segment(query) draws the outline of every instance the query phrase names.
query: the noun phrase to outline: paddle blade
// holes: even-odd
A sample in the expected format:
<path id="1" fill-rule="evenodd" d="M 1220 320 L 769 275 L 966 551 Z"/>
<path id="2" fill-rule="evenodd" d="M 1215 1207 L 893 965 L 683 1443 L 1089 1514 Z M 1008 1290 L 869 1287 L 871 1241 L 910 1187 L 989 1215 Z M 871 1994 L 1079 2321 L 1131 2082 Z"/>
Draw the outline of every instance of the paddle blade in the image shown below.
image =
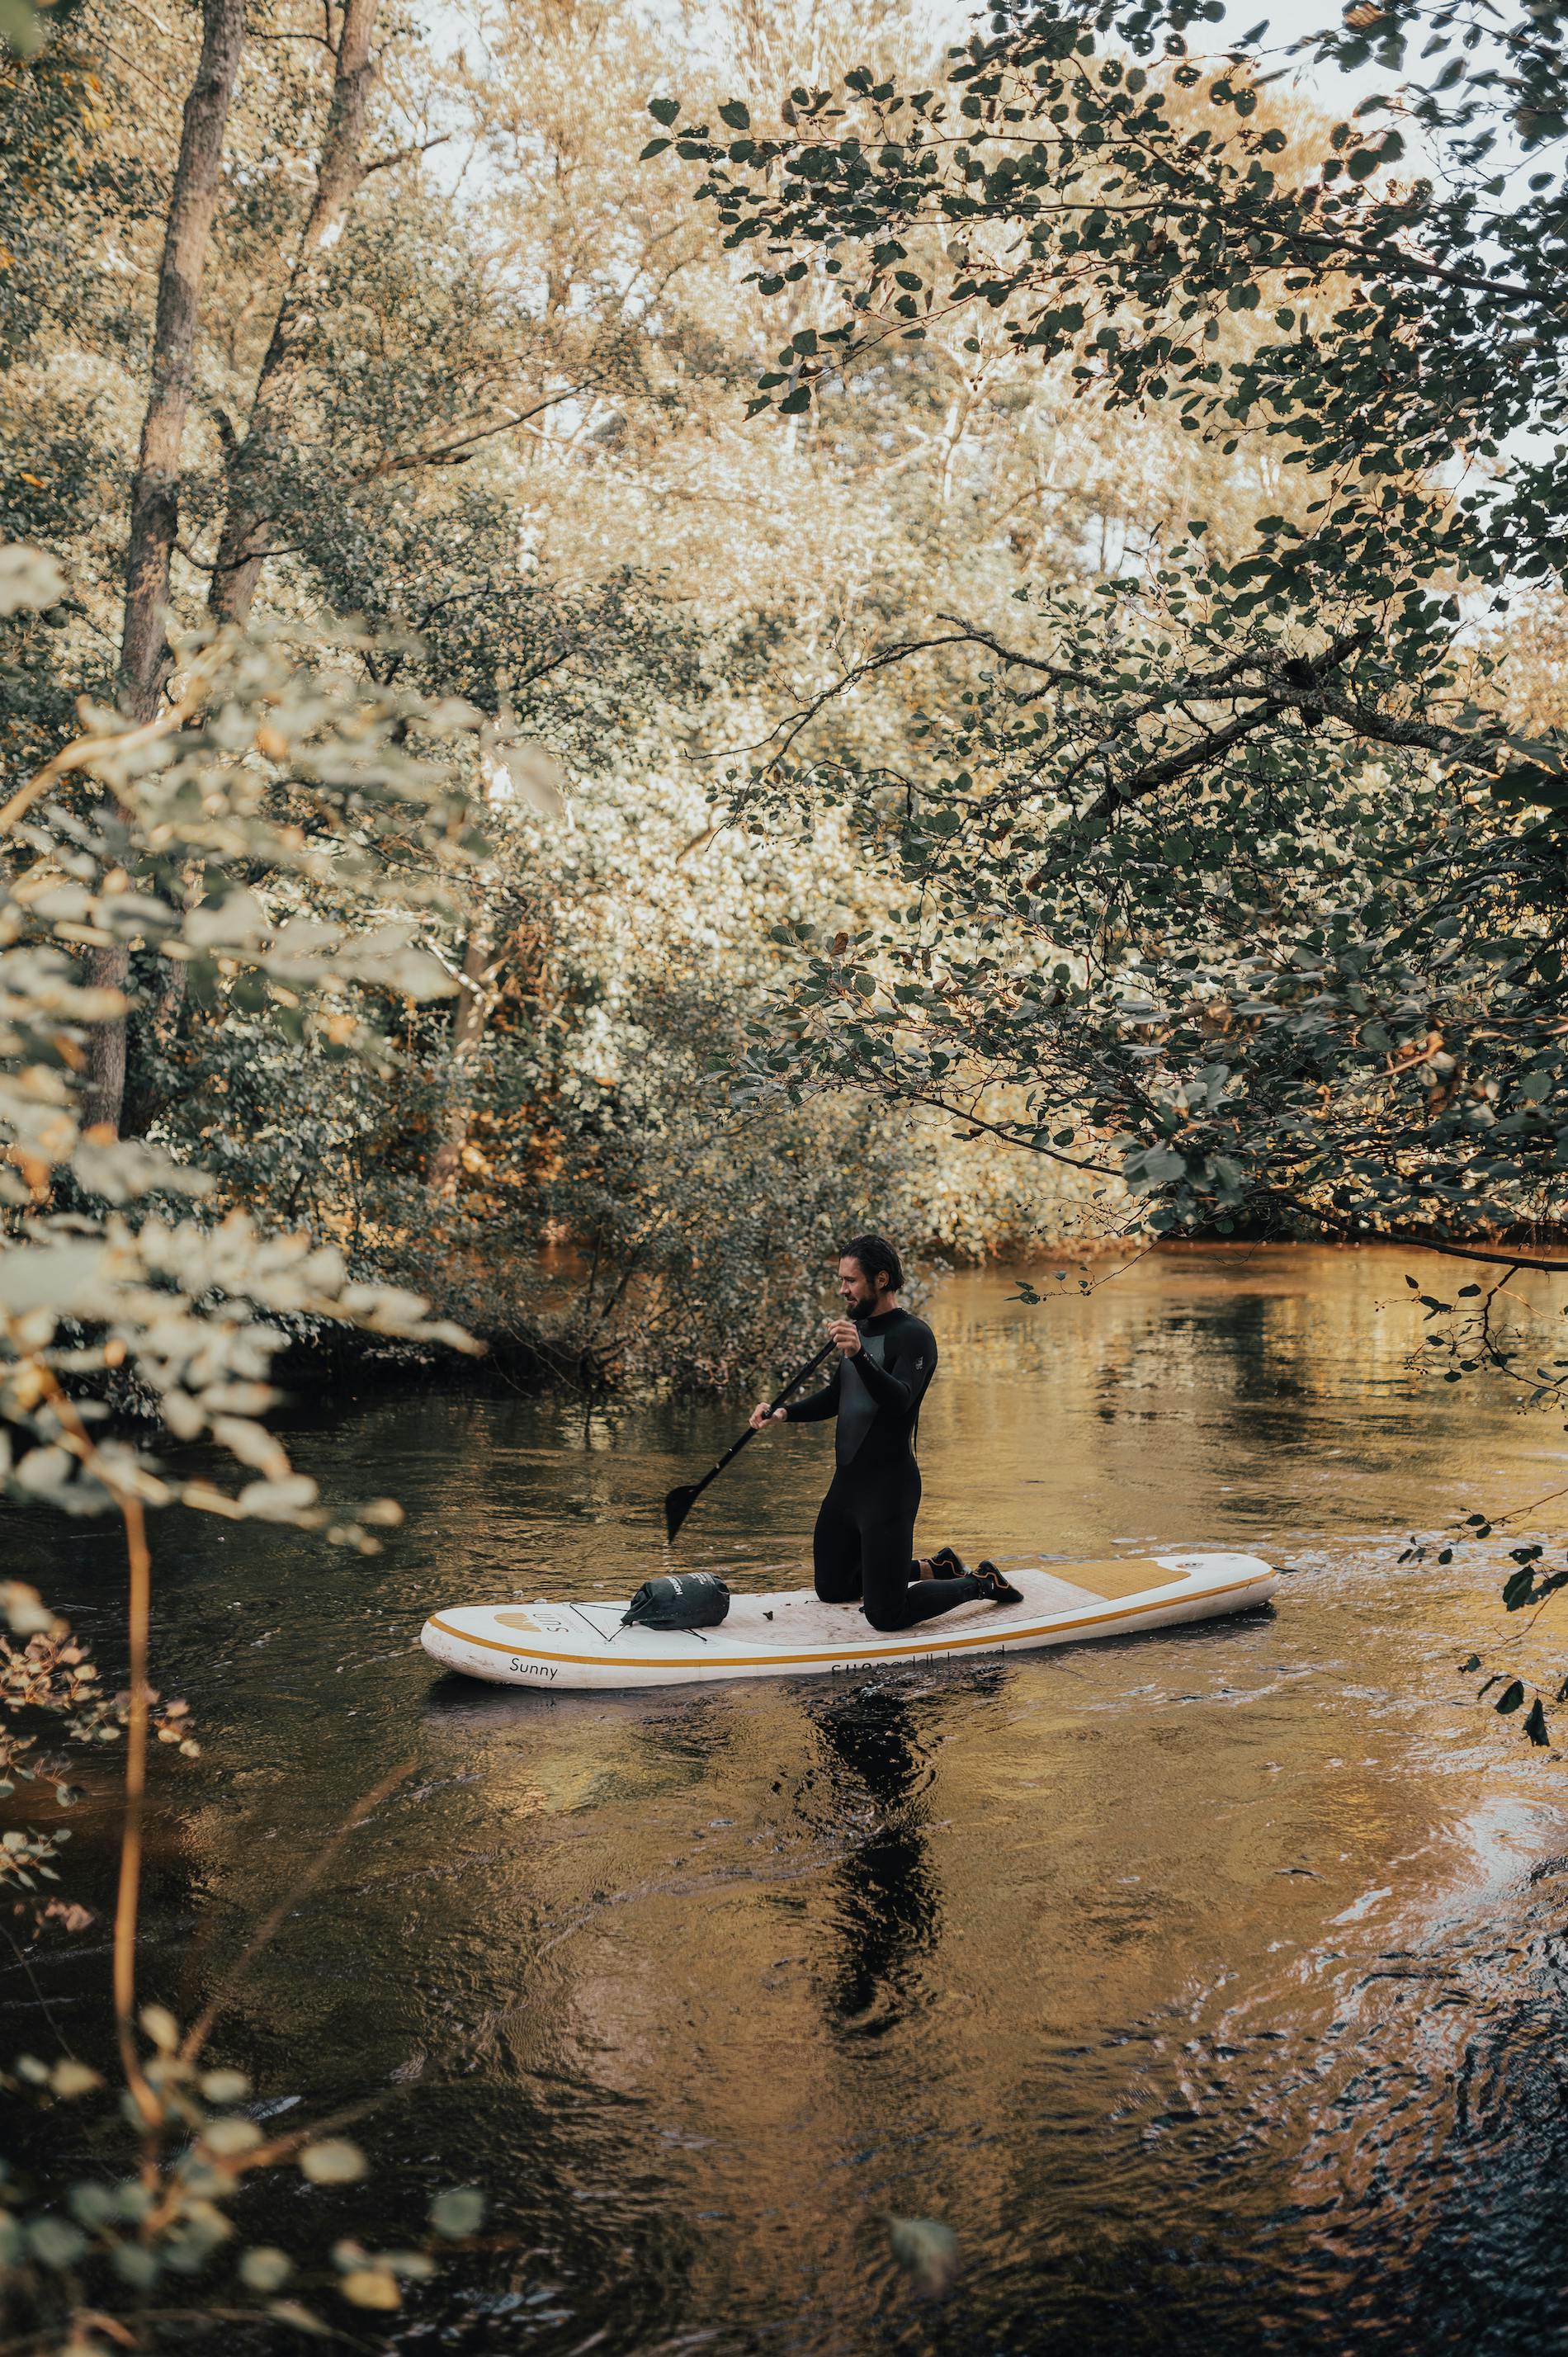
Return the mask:
<path id="1" fill-rule="evenodd" d="M 668 1491 L 664 1500 L 667 1542 L 673 1542 L 700 1493 L 701 1485 L 677 1487 Z"/>

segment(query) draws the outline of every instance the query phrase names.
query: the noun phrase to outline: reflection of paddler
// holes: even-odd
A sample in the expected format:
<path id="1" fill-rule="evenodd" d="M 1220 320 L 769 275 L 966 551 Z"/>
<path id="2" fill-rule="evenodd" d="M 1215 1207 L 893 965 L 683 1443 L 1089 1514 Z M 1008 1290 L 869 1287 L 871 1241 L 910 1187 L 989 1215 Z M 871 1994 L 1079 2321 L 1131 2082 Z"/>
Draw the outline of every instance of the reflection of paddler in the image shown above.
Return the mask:
<path id="1" fill-rule="evenodd" d="M 867 1233 L 845 1244 L 839 1262 L 839 1291 L 846 1314 L 828 1329 L 841 1355 L 832 1378 L 822 1390 L 780 1409 L 754 1409 L 751 1426 L 836 1418 L 835 1473 L 818 1516 L 813 1541 L 816 1595 L 826 1603 L 861 1602 L 867 1620 L 879 1631 L 898 1631 L 973 1600 L 1018 1603 L 1021 1594 L 989 1563 L 970 1573 L 950 1545 L 923 1562 L 914 1557 L 914 1533 L 922 1485 L 914 1452 L 920 1405 L 937 1368 L 937 1345 L 929 1326 L 897 1305 L 904 1280 L 899 1254 L 885 1238 Z"/>
<path id="2" fill-rule="evenodd" d="M 929 1771 L 908 1709 L 900 1697 L 883 1692 L 865 1691 L 838 1697 L 811 1716 L 830 1748 L 862 1781 L 877 1805 L 878 1822 L 869 1837 L 855 1844 L 835 1869 L 834 1879 L 843 1895 L 839 1916 L 844 1948 L 836 1973 L 836 2007 L 850 2024 L 879 2032 L 897 2016 L 897 1990 L 913 1959 L 935 1947 L 940 1922 L 940 1891 L 931 1870 L 917 1801 Z"/>

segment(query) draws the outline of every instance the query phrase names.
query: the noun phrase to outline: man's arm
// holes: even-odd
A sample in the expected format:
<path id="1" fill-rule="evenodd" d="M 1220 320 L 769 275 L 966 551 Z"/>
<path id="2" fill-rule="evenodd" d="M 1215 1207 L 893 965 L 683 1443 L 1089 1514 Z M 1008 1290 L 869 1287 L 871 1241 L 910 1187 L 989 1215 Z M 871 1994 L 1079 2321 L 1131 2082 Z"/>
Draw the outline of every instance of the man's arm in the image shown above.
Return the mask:
<path id="1" fill-rule="evenodd" d="M 934 1336 L 922 1320 L 911 1318 L 891 1341 L 884 1364 L 879 1364 L 863 1351 L 855 1361 L 866 1390 L 878 1406 L 907 1415 L 918 1406 L 937 1368 L 937 1350 Z"/>
<path id="2" fill-rule="evenodd" d="M 786 1420 L 802 1422 L 822 1420 L 836 1416 L 839 1411 L 839 1400 L 842 1361 L 829 1381 L 822 1388 L 786 1405 L 782 1413 Z"/>

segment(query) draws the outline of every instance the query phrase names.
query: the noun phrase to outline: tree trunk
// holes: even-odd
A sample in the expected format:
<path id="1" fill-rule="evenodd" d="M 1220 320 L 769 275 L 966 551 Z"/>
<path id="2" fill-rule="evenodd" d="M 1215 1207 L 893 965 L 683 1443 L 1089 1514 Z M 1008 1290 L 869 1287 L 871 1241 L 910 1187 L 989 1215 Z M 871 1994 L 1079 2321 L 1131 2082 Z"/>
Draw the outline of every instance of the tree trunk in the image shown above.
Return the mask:
<path id="1" fill-rule="evenodd" d="M 462 1148 L 467 1139 L 471 1113 L 463 1070 L 470 1062 L 484 1031 L 489 1007 L 488 986 L 493 973 L 490 922 L 482 912 L 477 916 L 466 946 L 462 972 L 462 992 L 456 1015 L 452 1040 L 456 1092 L 446 1115 L 443 1140 L 432 1165 L 429 1184 L 433 1195 L 451 1197 L 456 1193 Z"/>
<path id="2" fill-rule="evenodd" d="M 186 108 L 159 276 L 152 361 L 152 379 L 132 493 L 120 673 L 120 702 L 138 725 L 155 717 L 167 657 L 163 624 L 177 526 L 182 437 L 193 386 L 193 357 L 201 282 L 220 184 L 223 145 L 243 38 L 243 0 L 205 0 L 202 50 Z"/>
<path id="3" fill-rule="evenodd" d="M 156 716 L 168 659 L 164 622 L 177 531 L 182 437 L 193 386 L 193 358 L 201 283 L 220 185 L 223 145 L 243 40 L 243 0 L 205 0 L 201 55 L 186 104 L 158 284 L 150 387 L 131 495 L 119 683 L 121 707 L 139 725 Z M 93 1027 L 90 1038 L 85 1122 L 118 1128 L 123 1105 L 126 1060 L 125 1025 L 123 1019 Z M 92 985 L 124 990 L 128 977 L 128 951 L 119 947 L 94 951 L 88 964 Z"/>
<path id="4" fill-rule="evenodd" d="M 361 149 L 377 70 L 370 52 L 380 0 L 346 0 L 331 104 L 317 167 L 317 187 L 297 255 L 285 287 L 261 371 L 247 431 L 228 455 L 226 515 L 209 599 L 212 612 L 220 621 L 245 622 L 272 544 L 274 472 L 303 381 L 305 356 L 328 254 L 366 173 Z"/>
<path id="5" fill-rule="evenodd" d="M 123 1016 L 93 1024 L 89 1031 L 87 1077 L 84 1090 L 82 1120 L 85 1130 L 104 1129 L 117 1136 L 124 1105 L 127 1056 L 127 1019 Z M 129 975 L 129 951 L 123 947 L 93 950 L 88 962 L 90 985 L 125 992 Z"/>

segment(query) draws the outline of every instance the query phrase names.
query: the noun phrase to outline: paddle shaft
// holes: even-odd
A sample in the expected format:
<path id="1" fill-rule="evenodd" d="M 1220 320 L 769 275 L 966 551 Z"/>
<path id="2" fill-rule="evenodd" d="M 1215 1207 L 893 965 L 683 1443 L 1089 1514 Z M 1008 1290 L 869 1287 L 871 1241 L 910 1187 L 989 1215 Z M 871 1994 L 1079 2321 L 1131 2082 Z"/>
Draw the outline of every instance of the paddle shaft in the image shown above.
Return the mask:
<path id="1" fill-rule="evenodd" d="M 698 1497 L 756 1436 L 756 1428 L 749 1425 L 703 1477 L 689 1489 L 670 1492 L 671 1498 L 680 1497 L 683 1500 L 682 1522 Z M 831 1340 L 787 1382 L 768 1406 L 770 1416 L 823 1364 L 838 1346 Z"/>

